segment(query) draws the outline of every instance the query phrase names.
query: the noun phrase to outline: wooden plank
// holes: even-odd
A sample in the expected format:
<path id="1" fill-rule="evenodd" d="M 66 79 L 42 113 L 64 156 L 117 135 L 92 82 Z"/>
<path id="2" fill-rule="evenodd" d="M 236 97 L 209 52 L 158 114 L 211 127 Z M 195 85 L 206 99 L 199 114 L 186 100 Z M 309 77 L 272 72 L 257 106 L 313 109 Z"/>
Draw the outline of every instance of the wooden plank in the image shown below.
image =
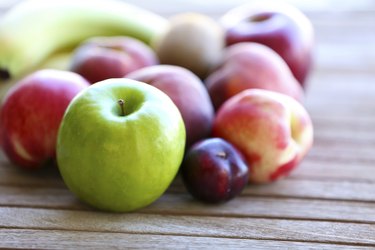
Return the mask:
<path id="1" fill-rule="evenodd" d="M 24 207 L 35 207 L 54 208 L 77 209 L 89 209 L 84 204 L 80 203 L 76 197 L 67 189 L 63 188 L 32 187 L 23 187 L 1 186 L 1 190 L 0 202 L 1 206 Z"/>
<path id="2" fill-rule="evenodd" d="M 353 178 L 346 180 L 335 178 L 328 179 L 322 178 L 312 178 L 308 176 L 303 179 L 297 173 L 286 179 L 267 185 L 250 185 L 242 192 L 242 196 L 254 196 L 275 197 L 279 198 L 284 197 L 292 198 L 344 200 L 351 201 L 375 201 L 375 195 L 373 191 L 375 188 L 375 182 L 361 182 L 361 180 L 355 182 Z M 76 199 L 68 192 L 64 185 L 60 185 L 60 179 L 55 180 L 58 185 L 53 185 L 53 179 L 50 180 L 51 185 L 47 186 L 33 186 L 34 182 L 28 183 L 22 183 L 22 185 L 13 185 L 12 180 L 10 186 L 3 183 L 1 187 L 2 193 L 0 197 L 0 204 L 16 206 L 18 205 L 27 206 L 41 206 L 60 207 L 64 206 L 64 203 L 72 205 L 76 203 Z M 167 191 L 167 193 L 178 193 L 183 194 L 187 192 L 179 176 Z"/>
<path id="3" fill-rule="evenodd" d="M 330 180 L 337 180 L 341 179 L 345 182 L 364 183 L 375 183 L 375 166 L 374 168 L 375 159 L 371 154 L 365 155 L 360 154 L 356 155 L 350 154 L 350 150 L 331 150 L 327 149 L 327 153 L 323 150 L 313 149 L 309 154 L 302 162 L 291 174 L 291 178 L 304 180 L 308 179 L 325 181 Z M 4 168 L 0 166 L 0 185 L 20 187 L 44 187 L 65 188 L 65 185 L 62 180 L 58 175 L 47 175 L 27 174 L 12 168 Z"/>
<path id="4" fill-rule="evenodd" d="M 322 129 L 316 126 L 315 125 L 314 136 L 314 147 L 319 149 L 327 147 L 332 148 L 332 147 L 344 149 L 352 149 L 353 147 L 360 148 L 364 148 L 369 149 L 375 146 L 375 134 L 370 131 L 366 130 L 362 130 L 359 128 L 353 127 L 350 129 L 343 129 L 339 127 L 336 127 L 336 132 L 334 126 L 330 129 Z"/>
<path id="5" fill-rule="evenodd" d="M 307 107 L 312 104 L 329 98 L 332 105 L 338 102 L 341 103 L 345 101 L 350 104 L 361 104 L 365 108 L 367 104 L 366 100 L 372 98 L 375 92 L 375 88 L 372 83 L 373 83 L 374 77 L 372 73 L 365 74 L 360 72 L 358 73 L 344 73 L 340 76 L 335 72 L 331 73 L 315 71 L 310 80 L 309 87 L 307 91 Z"/>
<path id="6" fill-rule="evenodd" d="M 341 180 L 335 180 L 335 179 L 327 181 L 316 179 L 318 180 L 309 180 L 293 179 L 289 178 L 272 184 L 273 185 L 263 185 L 259 186 L 255 185 L 250 186 L 244 190 L 243 195 L 253 195 L 267 197 L 284 197 L 295 198 L 316 199 L 339 200 L 356 201 L 362 201 L 375 202 L 375 183 L 358 183 L 351 181 Z"/>
<path id="7" fill-rule="evenodd" d="M 345 149 L 337 149 L 333 147 L 332 148 L 326 147 L 328 148 L 320 148 L 314 147 L 309 153 L 310 162 L 312 161 L 329 164 L 331 163 L 338 164 L 344 163 L 344 165 L 357 165 L 357 170 L 362 168 L 360 167 L 364 165 L 371 171 L 367 174 L 371 175 L 374 174 L 375 169 L 374 165 L 375 161 L 375 157 L 371 151 L 371 149 L 365 148 L 358 146 L 352 146 L 351 148 Z"/>
<path id="8" fill-rule="evenodd" d="M 3 158 L 4 156 L 0 154 L 0 185 L 11 185 L 20 187 L 24 186 L 28 187 L 29 186 L 33 187 L 37 186 L 41 187 L 45 186 L 56 187 L 66 187 L 57 169 L 50 167 L 41 170 L 35 171 L 26 171 L 19 168 L 13 165 Z"/>
<path id="9" fill-rule="evenodd" d="M 293 175 L 290 177 L 270 184 L 260 185 L 250 184 L 245 188 L 241 194 L 243 196 L 257 196 L 268 197 L 283 198 L 281 197 L 290 198 L 313 199 L 342 200 L 353 201 L 366 201 L 371 202 L 375 201 L 375 196 L 374 192 L 375 188 L 375 183 L 348 181 L 341 179 L 331 179 L 327 180 L 323 179 L 307 179 L 297 178 Z M 182 193 L 187 192 L 180 177 L 177 177 L 173 185 L 169 188 L 168 193 Z"/>
<path id="10" fill-rule="evenodd" d="M 320 177 L 329 178 L 345 178 L 346 180 L 355 179 L 358 181 L 371 182 L 375 182 L 375 166 L 374 168 L 375 158 L 370 147 L 364 147 L 359 143 L 355 145 L 347 144 L 344 149 L 342 144 L 327 143 L 327 145 L 314 146 L 302 163 L 292 174 L 294 176 L 302 176 Z M 40 186 L 63 187 L 65 186 L 57 172 L 49 171 L 33 173 L 22 171 L 13 166 L 9 166 L 5 167 L 1 164 L 0 171 L 0 184 L 20 186 Z M 314 144 L 320 144 L 317 140 Z"/>
<path id="11" fill-rule="evenodd" d="M 329 119 L 343 118 L 352 119 L 353 123 L 358 118 L 373 118 L 373 110 L 375 105 L 373 101 L 373 97 L 375 93 L 375 89 L 373 84 L 374 78 L 372 75 L 354 74 L 345 76 L 347 78 L 338 78 L 333 74 L 318 78 L 318 77 L 308 84 L 307 98 L 305 104 L 312 117 L 317 116 Z M 354 82 L 357 84 L 352 84 Z"/>
<path id="12" fill-rule="evenodd" d="M 172 195 L 166 194 L 153 204 L 147 208 L 143 209 L 142 212 L 153 213 L 170 214 L 199 215 L 231 217 L 241 217 L 282 218 L 310 220 L 345 221 L 350 222 L 375 223 L 375 204 L 370 202 L 354 202 L 326 200 L 299 199 L 285 198 L 252 197 L 240 196 L 227 203 L 219 205 L 205 205 L 196 201 L 188 195 Z"/>
<path id="13" fill-rule="evenodd" d="M 112 248 L 116 249 L 120 248 L 133 249 L 206 249 L 210 248 L 217 249 L 302 249 L 300 250 L 311 249 L 323 250 L 332 249 L 355 250 L 361 250 L 374 249 L 370 246 L 335 244 L 326 244 L 322 243 L 282 241 L 250 239 L 222 238 L 216 237 L 188 236 L 152 234 L 137 234 L 121 233 L 93 232 L 49 230 L 17 229 L 0 229 L 0 248 L 25 248 L 29 249 L 33 248 L 42 249 L 105 249 Z"/>
<path id="14" fill-rule="evenodd" d="M 356 182 L 353 180 L 348 181 L 343 179 L 331 179 L 327 180 L 323 179 L 307 179 L 297 178 L 292 175 L 292 176 L 271 184 L 261 185 L 250 184 L 245 188 L 241 194 L 241 196 L 271 197 L 278 198 L 290 198 L 334 200 L 357 201 L 375 202 L 375 196 L 374 192 L 375 188 L 375 183 L 360 182 Z M 167 193 L 186 193 L 187 191 L 179 175 L 169 189 Z"/>
<path id="15" fill-rule="evenodd" d="M 328 180 L 340 180 L 345 181 L 352 182 L 375 183 L 374 166 L 362 163 L 350 162 L 337 162 L 337 158 L 334 157 L 330 158 L 309 157 L 291 173 L 291 177 L 298 179 L 298 178 L 305 179 Z"/>
<path id="16" fill-rule="evenodd" d="M 357 244 L 375 246 L 375 229 L 374 225 L 352 223 L 290 220 L 279 219 L 237 218 L 222 217 L 186 216 L 143 214 L 134 213 L 128 214 L 118 214 L 60 210 L 31 209 L 19 208 L 0 208 L 0 223 L 2 228 L 15 229 L 41 229 L 50 231 L 57 230 L 99 232 L 143 234 L 153 234 L 188 236 L 211 237 L 246 239 L 279 240 L 328 243 Z"/>
<path id="17" fill-rule="evenodd" d="M 325 220 L 355 222 L 368 223 L 375 223 L 375 203 L 373 202 L 338 200 L 313 199 L 270 196 L 260 196 L 244 195 L 237 197 L 228 203 L 216 205 L 205 205 L 195 200 L 187 193 L 175 193 L 167 192 L 150 206 L 139 211 L 143 213 L 161 214 L 166 215 L 170 214 L 181 215 L 191 215 L 235 217 L 283 218 L 310 220 Z M 67 190 L 63 189 L 43 189 L 37 188 L 26 190 L 8 187 L 2 187 L 4 194 L 0 196 L 0 204 L 4 207 L 8 206 L 15 209 L 18 207 L 27 207 L 57 209 L 92 210 L 91 208 L 80 202 Z"/>
<path id="18" fill-rule="evenodd" d="M 375 54 L 373 47 L 375 22 L 375 2 L 366 0 L 352 1 L 330 0 L 307 1 L 288 0 L 302 9 L 313 21 L 317 36 L 316 64 L 308 84 L 306 106 L 312 116 L 315 128 L 315 140 L 314 147 L 301 165 L 287 179 L 268 185 L 249 185 L 239 197 L 227 203 L 218 205 L 205 205 L 192 199 L 178 179 L 158 201 L 146 208 L 131 214 L 114 214 L 98 212 L 80 202 L 65 187 L 57 171 L 44 170 L 33 174 L 16 169 L 0 157 L 0 248 L 96 248 L 101 249 L 110 247 L 117 248 L 214 248 L 317 249 L 356 249 L 365 248 L 374 249 L 375 243 L 375 157 L 372 152 L 375 141 L 373 130 L 375 119 L 373 114 L 375 90 L 374 84 Z M 230 8 L 248 0 L 227 1 L 219 4 L 215 1 L 183 0 L 177 5 L 171 0 L 153 3 L 145 0 L 128 0 L 167 16 L 183 11 L 198 11 L 218 17 Z M 0 2 L 0 12 L 11 3 L 19 0 L 9 0 Z"/>
<path id="19" fill-rule="evenodd" d="M 323 131 L 329 131 L 332 133 L 343 130 L 347 132 L 353 132 L 348 135 L 356 134 L 357 130 L 363 131 L 367 131 L 371 134 L 373 134 L 373 128 L 375 125 L 375 117 L 368 117 L 358 116 L 355 120 L 348 117 L 324 117 L 317 114 L 312 116 L 313 122 L 315 127 L 320 129 L 316 132 Z"/>

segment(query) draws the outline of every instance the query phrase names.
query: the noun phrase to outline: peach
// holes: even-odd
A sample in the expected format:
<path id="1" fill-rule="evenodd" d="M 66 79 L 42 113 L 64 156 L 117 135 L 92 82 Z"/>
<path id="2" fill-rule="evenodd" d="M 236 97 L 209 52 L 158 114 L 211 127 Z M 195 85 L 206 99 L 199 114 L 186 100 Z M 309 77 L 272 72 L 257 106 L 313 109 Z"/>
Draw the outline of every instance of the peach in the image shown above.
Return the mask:
<path id="1" fill-rule="evenodd" d="M 294 99 L 286 95 L 271 91 L 258 89 L 248 89 L 232 97 L 223 104 L 218 111 L 214 120 L 213 129 L 213 136 L 222 138 L 233 144 L 244 156 L 250 167 L 250 176 L 249 181 L 253 183 L 267 183 L 272 182 L 289 175 L 292 170 L 297 167 L 308 152 L 313 143 L 313 126 L 309 115 L 305 108 L 298 102 Z"/>
<path id="2" fill-rule="evenodd" d="M 261 44 L 249 42 L 245 42 L 232 45 L 225 50 L 223 58 L 218 67 L 204 80 L 216 111 L 223 102 L 238 93 L 244 90 L 253 88 L 270 90 L 288 95 L 301 102 L 303 101 L 304 93 L 303 89 L 291 72 L 284 60 L 275 52 L 271 49 Z"/>

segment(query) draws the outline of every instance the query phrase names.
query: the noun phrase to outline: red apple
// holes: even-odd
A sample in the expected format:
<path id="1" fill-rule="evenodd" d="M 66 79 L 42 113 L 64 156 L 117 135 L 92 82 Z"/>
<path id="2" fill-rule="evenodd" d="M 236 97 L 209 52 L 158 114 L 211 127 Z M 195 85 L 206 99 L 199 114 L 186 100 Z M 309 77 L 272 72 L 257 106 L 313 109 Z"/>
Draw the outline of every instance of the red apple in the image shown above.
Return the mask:
<path id="1" fill-rule="evenodd" d="M 103 80 L 111 78 L 119 78 L 130 72 L 146 66 L 154 65 L 158 63 L 158 59 L 154 51 L 147 45 L 141 41 L 130 37 L 123 37 L 97 37 L 89 39 L 76 49 L 73 56 L 70 70 L 79 74 L 86 78 L 90 83 L 94 83 Z"/>
<path id="2" fill-rule="evenodd" d="M 290 68 L 293 74 L 303 87 L 312 66 L 312 58 L 314 42 L 314 32 L 312 24 L 305 14 L 295 7 L 286 3 L 263 1 L 253 3 L 241 5 L 230 10 L 222 16 L 220 20 L 226 31 L 226 43 L 229 45 L 244 41 L 257 42 L 266 45 L 275 50 L 286 62 Z"/>
<path id="3" fill-rule="evenodd" d="M 217 68 L 204 80 L 216 111 L 224 101 L 244 90 L 253 88 L 269 90 L 282 93 L 291 96 L 302 103 L 304 92 L 301 86 L 293 76 L 289 68 L 280 56 L 267 46 L 261 44 L 250 42 L 245 42 L 232 45 L 226 48 L 221 62 Z"/>
<path id="4" fill-rule="evenodd" d="M 271 91 L 256 89 L 250 89 L 242 92 L 231 98 L 223 104 L 218 111 L 214 121 L 213 130 L 213 136 L 223 138 L 236 147 L 244 156 L 250 167 L 250 181 L 254 183 L 267 183 L 275 181 L 286 176 L 300 163 L 311 147 L 313 142 L 313 129 L 312 122 L 308 113 L 304 107 L 294 99 L 286 95 Z"/>
<path id="5" fill-rule="evenodd" d="M 23 168 L 30 169 L 36 169 L 44 166 L 55 159 L 57 134 L 65 110 L 72 99 L 82 90 L 90 85 L 84 78 L 73 72 L 46 69 L 34 72 L 21 80 L 20 82 L 13 86 L 5 97 L 0 112 L 0 141 L 1 147 L 11 162 Z"/>
<path id="6" fill-rule="evenodd" d="M 189 149 L 181 166 L 181 171 L 184 183 L 187 189 L 192 196 L 201 201 L 211 203 L 216 203 L 229 201 L 242 192 L 248 182 L 249 176 L 249 169 L 240 152 L 229 143 L 221 138 L 209 138 L 198 142 Z"/>
<path id="7" fill-rule="evenodd" d="M 186 148 L 190 147 L 195 142 L 207 137 L 211 132 L 211 128 L 214 115 L 213 107 L 210 98 L 204 85 L 198 77 L 190 71 L 180 66 L 166 65 L 155 65 L 140 69 L 129 74 L 125 77 L 147 83 L 161 90 L 169 96 L 178 108 L 184 121 L 186 129 Z"/>

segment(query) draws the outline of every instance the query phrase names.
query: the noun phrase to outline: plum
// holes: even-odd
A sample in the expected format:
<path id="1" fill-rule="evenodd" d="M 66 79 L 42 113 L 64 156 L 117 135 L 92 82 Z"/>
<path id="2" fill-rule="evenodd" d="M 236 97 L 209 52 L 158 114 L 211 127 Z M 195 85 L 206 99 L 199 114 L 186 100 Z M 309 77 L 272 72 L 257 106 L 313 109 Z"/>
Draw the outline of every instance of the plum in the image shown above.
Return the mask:
<path id="1" fill-rule="evenodd" d="M 191 195 L 198 200 L 208 203 L 219 203 L 228 201 L 240 194 L 248 182 L 249 176 L 249 167 L 242 156 L 242 154 L 228 142 L 220 138 L 208 138 L 195 143 L 187 152 L 181 166 L 181 175 L 186 188 Z"/>

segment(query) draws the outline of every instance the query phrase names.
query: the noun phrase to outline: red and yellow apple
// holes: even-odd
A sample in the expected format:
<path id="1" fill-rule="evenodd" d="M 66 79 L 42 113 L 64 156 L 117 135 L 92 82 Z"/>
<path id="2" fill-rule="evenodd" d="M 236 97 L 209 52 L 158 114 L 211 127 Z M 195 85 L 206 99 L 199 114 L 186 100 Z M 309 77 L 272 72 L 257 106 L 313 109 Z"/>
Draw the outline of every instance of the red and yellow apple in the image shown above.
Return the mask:
<path id="1" fill-rule="evenodd" d="M 148 45 L 137 39 L 125 36 L 119 36 L 117 37 L 94 37 L 82 43 L 75 51 L 71 60 L 70 70 L 79 74 L 86 78 L 90 83 L 94 83 L 103 80 L 111 78 L 121 78 L 126 74 L 143 67 L 158 64 L 158 59 L 155 53 Z"/>
<path id="2" fill-rule="evenodd" d="M 186 143 L 187 149 L 195 142 L 209 136 L 211 129 L 214 116 L 214 110 L 208 93 L 202 81 L 194 74 L 190 71 L 180 66 L 168 65 L 154 65 L 137 70 L 127 75 L 125 77 L 135 80 L 147 83 L 161 90 L 169 96 L 178 108 L 181 113 L 186 129 Z"/>
<path id="3" fill-rule="evenodd" d="M 280 56 L 271 49 L 261 44 L 250 42 L 245 42 L 228 46 L 225 51 L 222 59 L 218 67 L 204 80 L 216 111 L 220 105 L 231 97 L 246 89 L 256 88 L 269 90 L 282 93 L 290 96 L 301 102 L 302 102 L 304 95 L 302 87 L 294 77 L 286 64 Z"/>
<path id="4" fill-rule="evenodd" d="M 287 63 L 296 79 L 297 79 L 303 87 L 312 67 L 314 42 L 314 31 L 311 22 L 302 11 L 289 4 L 278 1 L 258 1 L 241 5 L 230 10 L 222 16 L 220 20 L 225 30 L 226 42 L 228 46 L 239 42 L 257 42 L 268 46 L 277 52 Z"/>
<path id="5" fill-rule="evenodd" d="M 56 154 L 56 148 L 57 132 L 66 109 L 71 100 L 82 90 L 90 85 L 86 80 L 76 73 L 65 71 L 47 69 L 34 72 L 21 80 L 20 82 L 13 86 L 5 97 L 0 112 L 0 141 L 1 147 L 10 161 L 19 166 L 26 169 L 36 169 L 44 166 L 51 161 L 54 161 Z"/>
<path id="6" fill-rule="evenodd" d="M 286 95 L 271 91 L 256 89 L 250 89 L 242 92 L 229 99 L 221 106 L 216 115 L 213 126 L 213 136 L 219 137 L 224 139 L 231 143 L 242 153 L 250 166 L 250 176 L 249 181 L 253 183 L 267 183 L 272 182 L 289 175 L 292 170 L 297 167 L 308 152 L 312 145 L 313 141 L 313 129 L 312 122 L 308 113 L 304 107 L 294 99 Z"/>

